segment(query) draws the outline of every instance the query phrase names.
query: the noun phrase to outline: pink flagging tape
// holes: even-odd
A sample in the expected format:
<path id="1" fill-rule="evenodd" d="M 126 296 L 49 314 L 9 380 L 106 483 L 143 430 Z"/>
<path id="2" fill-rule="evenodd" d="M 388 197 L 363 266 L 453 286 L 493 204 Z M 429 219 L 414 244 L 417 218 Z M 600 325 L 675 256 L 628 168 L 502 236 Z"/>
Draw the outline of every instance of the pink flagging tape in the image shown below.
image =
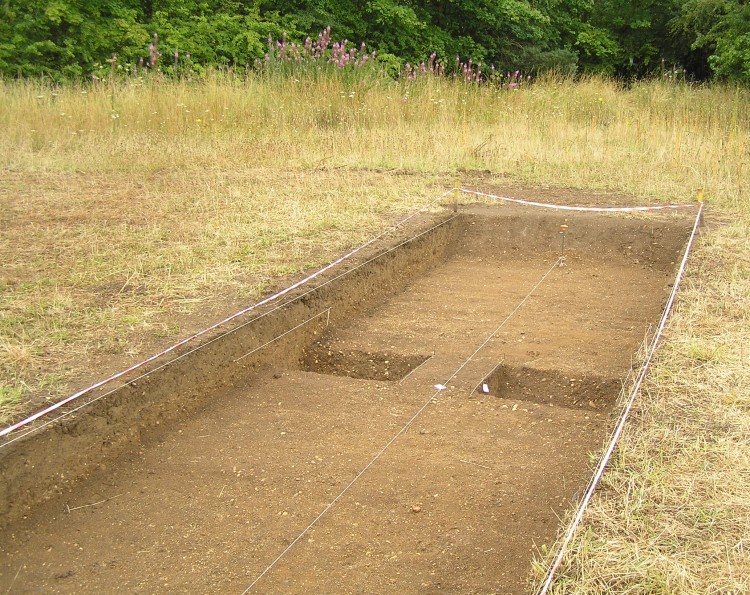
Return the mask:
<path id="1" fill-rule="evenodd" d="M 591 212 L 627 212 L 650 211 L 673 209 L 690 208 L 697 207 L 700 203 L 677 204 L 644 206 L 618 207 L 590 207 L 563 205 L 552 204 L 507 197 L 490 194 L 463 188 L 459 188 L 461 192 L 492 199 L 526 205 L 568 211 Z"/>
<path id="2" fill-rule="evenodd" d="M 28 425 L 73 401 L 136 370 L 161 357 L 168 354 L 231 321 L 279 298 L 306 284 L 350 258 L 391 232 L 397 229 L 419 214 L 428 209 L 450 194 L 454 190 L 448 190 L 429 203 L 358 247 L 301 280 L 278 292 L 194 334 L 132 366 L 73 394 L 22 420 L 10 426 L 0 430 L 0 438 Z M 6 441 L 0 448 L 10 443 Z"/>
<path id="3" fill-rule="evenodd" d="M 681 282 L 702 215 L 703 203 L 700 202 L 691 234 L 688 242 L 669 297 L 664 309 L 658 326 L 650 345 L 647 357 L 640 369 L 607 448 L 601 458 L 594 474 L 583 497 L 580 502 L 575 516 L 567 529 L 557 554 L 546 574 L 543 582 L 536 591 L 536 595 L 546 595 L 551 587 L 556 573 L 563 560 L 568 547 L 577 529 L 581 522 L 585 511 L 599 483 L 610 460 L 624 428 L 642 384 L 646 376 L 674 304 L 679 286 Z"/>

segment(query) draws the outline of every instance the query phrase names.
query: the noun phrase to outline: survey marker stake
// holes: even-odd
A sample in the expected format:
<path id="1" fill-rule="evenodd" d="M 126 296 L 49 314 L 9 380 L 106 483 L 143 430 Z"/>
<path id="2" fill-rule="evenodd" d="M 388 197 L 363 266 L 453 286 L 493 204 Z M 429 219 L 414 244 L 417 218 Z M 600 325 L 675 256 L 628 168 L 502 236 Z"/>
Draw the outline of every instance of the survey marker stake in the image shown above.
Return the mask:
<path id="1" fill-rule="evenodd" d="M 568 225 L 563 223 L 560 227 L 561 241 L 561 247 L 560 266 L 565 266 L 565 253 L 564 255 L 565 247 L 565 241 L 566 233 L 568 229 Z"/>

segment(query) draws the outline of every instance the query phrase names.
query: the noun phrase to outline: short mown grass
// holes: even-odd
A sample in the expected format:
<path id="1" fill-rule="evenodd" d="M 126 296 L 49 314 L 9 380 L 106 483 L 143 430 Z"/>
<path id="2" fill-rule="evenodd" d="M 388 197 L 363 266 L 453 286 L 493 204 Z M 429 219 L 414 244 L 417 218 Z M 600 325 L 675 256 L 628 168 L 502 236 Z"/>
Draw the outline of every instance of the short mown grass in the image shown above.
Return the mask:
<path id="1" fill-rule="evenodd" d="M 747 592 L 748 586 L 749 369 L 750 267 L 748 168 L 750 149 L 750 91 L 728 87 L 645 82 L 626 87 L 604 79 L 567 80 L 551 77 L 519 90 L 502 90 L 427 78 L 412 83 L 373 79 L 254 77 L 243 79 L 225 76 L 190 83 L 138 79 L 111 84 L 54 86 L 40 82 L 0 82 L 0 389 L 0 420 L 5 425 L 45 398 L 53 399 L 203 327 L 383 229 L 407 211 L 428 203 L 458 177 L 468 181 L 476 170 L 489 172 L 504 183 L 628 193 L 634 201 L 653 203 L 691 200 L 699 186 L 706 190 L 707 221 L 657 361 L 613 461 L 573 543 L 554 588 L 560 593 Z"/>

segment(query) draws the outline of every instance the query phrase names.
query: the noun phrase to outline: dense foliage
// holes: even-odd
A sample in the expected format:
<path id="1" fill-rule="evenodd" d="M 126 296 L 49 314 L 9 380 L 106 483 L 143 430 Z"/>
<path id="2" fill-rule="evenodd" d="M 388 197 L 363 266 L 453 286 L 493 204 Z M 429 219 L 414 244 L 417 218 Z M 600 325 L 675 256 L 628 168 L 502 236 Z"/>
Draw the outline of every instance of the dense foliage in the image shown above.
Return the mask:
<path id="1" fill-rule="evenodd" d="M 267 38 L 280 39 L 285 31 L 289 40 L 300 42 L 331 25 L 334 37 L 368 45 L 391 70 L 399 71 L 406 62 L 419 63 L 433 53 L 450 70 L 457 56 L 506 70 L 530 72 L 551 69 L 566 72 L 603 72 L 631 78 L 660 72 L 699 79 L 715 78 L 750 83 L 750 3 L 746 0 L 519 0 L 264 0 L 0 0 L 0 75 L 9 76 L 85 77 L 113 68 L 123 70 L 141 66 L 168 72 L 231 64 L 251 67 L 268 53 Z"/>

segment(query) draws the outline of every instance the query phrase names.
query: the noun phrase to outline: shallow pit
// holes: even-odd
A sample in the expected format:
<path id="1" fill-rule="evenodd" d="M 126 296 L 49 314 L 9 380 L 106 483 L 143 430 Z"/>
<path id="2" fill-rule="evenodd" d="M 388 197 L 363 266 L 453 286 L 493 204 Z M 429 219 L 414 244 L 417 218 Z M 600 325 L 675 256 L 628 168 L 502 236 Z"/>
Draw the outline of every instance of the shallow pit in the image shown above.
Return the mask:
<path id="1" fill-rule="evenodd" d="M 347 377 L 357 379 L 385 381 L 400 381 L 429 359 L 430 355 L 404 355 L 386 352 L 373 352 L 354 350 L 333 349 L 321 342 L 317 341 L 305 351 L 302 366 L 304 370 L 320 374 Z"/>
<path id="2" fill-rule="evenodd" d="M 614 405 L 620 393 L 622 382 L 621 378 L 604 377 L 589 373 L 579 373 L 574 376 L 557 370 L 546 370 L 523 366 L 513 366 L 501 364 L 478 386 L 477 393 L 487 394 L 506 399 L 520 400 L 543 404 L 577 409 L 606 410 Z"/>

